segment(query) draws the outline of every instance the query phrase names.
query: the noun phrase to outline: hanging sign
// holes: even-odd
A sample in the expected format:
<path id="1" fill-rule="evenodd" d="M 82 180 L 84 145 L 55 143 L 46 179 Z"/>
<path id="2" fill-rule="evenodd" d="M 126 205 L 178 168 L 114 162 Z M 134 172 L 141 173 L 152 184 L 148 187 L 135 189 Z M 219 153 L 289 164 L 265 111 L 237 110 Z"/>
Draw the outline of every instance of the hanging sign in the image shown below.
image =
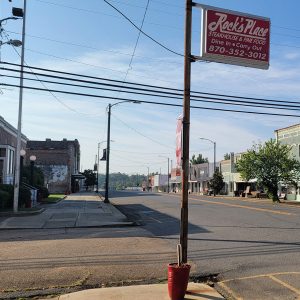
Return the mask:
<path id="1" fill-rule="evenodd" d="M 200 4 L 196 4 L 202 9 L 202 24 L 201 47 L 200 59 L 210 61 L 237 65 L 263 69 L 269 69 L 270 49 L 270 19 L 262 17 L 213 7 Z"/>
<path id="2" fill-rule="evenodd" d="M 182 156 L 182 116 L 179 116 L 178 120 L 177 118 L 176 135 L 176 160 L 177 166 L 181 166 Z"/>

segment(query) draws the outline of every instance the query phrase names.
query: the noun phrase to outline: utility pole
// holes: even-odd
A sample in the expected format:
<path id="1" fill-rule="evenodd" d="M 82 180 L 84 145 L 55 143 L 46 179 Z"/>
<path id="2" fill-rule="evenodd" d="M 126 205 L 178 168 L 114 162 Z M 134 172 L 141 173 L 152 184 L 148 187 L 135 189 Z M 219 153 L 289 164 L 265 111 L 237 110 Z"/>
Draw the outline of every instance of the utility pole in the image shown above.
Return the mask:
<path id="1" fill-rule="evenodd" d="M 25 44 L 25 35 L 26 13 L 26 0 L 24 0 L 23 10 L 23 14 L 22 37 L 21 60 L 20 76 L 20 80 L 19 101 L 18 117 L 17 140 L 17 144 L 15 156 L 15 166 L 14 189 L 14 195 L 13 208 L 14 212 L 17 212 L 18 210 L 19 191 L 20 185 L 20 158 L 22 131 L 22 114 L 23 92 L 23 84 L 24 72 L 23 74 L 24 66 Z"/>
<path id="2" fill-rule="evenodd" d="M 216 171 L 216 142 L 214 142 L 214 174 Z"/>
<path id="3" fill-rule="evenodd" d="M 180 235 L 180 242 L 182 249 L 182 262 L 187 264 L 187 249 L 188 245 L 187 241 L 188 237 L 188 192 L 189 160 L 189 155 L 190 113 L 190 96 L 191 74 L 191 46 L 192 12 L 192 0 L 186 0 L 185 32 L 184 51 L 184 88 L 183 111 L 183 118 L 182 122 L 183 126 L 182 165 L 182 193 L 181 212 Z"/>
<path id="4" fill-rule="evenodd" d="M 109 170 L 110 146 L 110 125 L 111 113 L 111 109 L 112 105 L 110 103 L 108 106 L 108 118 L 107 135 L 107 141 L 106 158 L 106 172 L 105 189 L 105 196 L 104 203 L 109 203 L 108 191 L 109 187 Z"/>
<path id="5" fill-rule="evenodd" d="M 97 189 L 96 191 L 98 194 L 99 190 L 99 155 L 100 143 L 98 143 L 98 147 L 97 162 Z"/>
<path id="6" fill-rule="evenodd" d="M 169 187 L 169 156 L 168 159 L 168 175 L 167 173 L 168 177 L 167 179 L 168 185 L 167 192 L 169 193 L 170 192 Z"/>

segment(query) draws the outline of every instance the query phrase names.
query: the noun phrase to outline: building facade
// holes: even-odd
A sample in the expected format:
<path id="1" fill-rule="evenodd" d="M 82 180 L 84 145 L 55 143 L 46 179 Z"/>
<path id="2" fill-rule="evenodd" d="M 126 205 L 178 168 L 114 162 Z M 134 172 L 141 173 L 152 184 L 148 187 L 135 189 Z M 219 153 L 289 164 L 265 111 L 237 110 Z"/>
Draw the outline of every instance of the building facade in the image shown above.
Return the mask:
<path id="1" fill-rule="evenodd" d="M 71 140 L 64 139 L 61 141 L 55 141 L 47 138 L 45 141 L 28 141 L 26 151 L 26 160 L 29 161 L 31 155 L 36 156 L 35 166 L 41 168 L 44 174 L 45 185 L 48 189 L 50 193 L 67 193 L 79 191 L 80 181 L 83 176 L 79 174 L 80 166 L 80 146 L 78 140 Z"/>
<path id="2" fill-rule="evenodd" d="M 283 144 L 289 145 L 292 147 L 291 152 L 291 156 L 299 161 L 300 161 L 300 124 L 296 124 L 291 126 L 280 129 L 278 129 L 274 131 L 275 135 L 275 139 L 279 142 Z"/>
<path id="3" fill-rule="evenodd" d="M 291 149 L 290 154 L 291 158 L 295 158 L 296 160 L 300 161 L 300 124 L 296 124 L 291 126 L 275 130 L 275 132 L 274 130 L 275 138 L 279 143 L 291 146 Z M 299 189 L 298 192 L 294 186 L 285 186 L 287 195 L 286 196 L 288 200 L 300 200 L 300 198 Z M 280 191 L 283 187 L 284 186 L 280 186 Z"/>
<path id="4" fill-rule="evenodd" d="M 13 184 L 14 178 L 15 161 L 16 157 L 17 139 L 17 129 L 15 128 L 0 116 L 0 183 L 7 184 Z M 22 134 L 21 141 L 21 149 L 25 149 L 28 140 L 26 136 Z"/>

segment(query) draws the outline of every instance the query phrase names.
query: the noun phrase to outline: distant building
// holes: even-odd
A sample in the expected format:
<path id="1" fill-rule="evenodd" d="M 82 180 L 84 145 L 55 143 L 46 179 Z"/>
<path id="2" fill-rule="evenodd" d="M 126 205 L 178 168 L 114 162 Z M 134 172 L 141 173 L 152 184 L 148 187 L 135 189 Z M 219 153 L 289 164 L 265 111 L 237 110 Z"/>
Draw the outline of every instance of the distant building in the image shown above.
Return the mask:
<path id="1" fill-rule="evenodd" d="M 206 194 L 209 188 L 209 181 L 212 179 L 214 171 L 214 163 L 210 163 L 206 163 L 191 165 L 190 164 L 189 173 L 189 192 L 191 193 L 195 193 Z M 216 167 L 218 167 L 220 163 L 216 163 Z"/>
<path id="2" fill-rule="evenodd" d="M 294 158 L 299 161 L 300 161 L 300 124 L 294 124 L 296 125 L 289 126 L 284 128 L 278 129 L 274 131 L 276 140 L 281 144 L 285 144 L 291 146 L 290 156 Z M 287 187 L 286 185 L 287 193 L 287 200 L 300 200 L 299 188 L 297 191 L 294 186 L 290 185 L 288 185 Z M 282 186 L 280 186 L 280 191 L 282 188 Z"/>
<path id="3" fill-rule="evenodd" d="M 84 177 L 79 173 L 80 163 L 80 146 L 78 140 L 71 140 L 64 139 L 61 141 L 54 141 L 50 139 L 46 139 L 45 141 L 27 141 L 26 158 L 28 162 L 31 155 L 35 155 L 36 157 L 35 165 L 40 168 L 41 168 L 44 174 L 45 184 L 48 188 L 50 193 L 67 193 L 79 191 L 80 180 Z"/>
<path id="4" fill-rule="evenodd" d="M 153 183 L 152 187 L 153 191 L 160 192 L 167 192 L 168 190 L 168 175 L 158 174 L 157 175 L 153 175 Z"/>
<path id="5" fill-rule="evenodd" d="M 296 124 L 291 126 L 279 129 L 278 129 L 274 131 L 276 140 L 281 143 L 284 144 L 290 145 L 292 147 L 291 152 L 291 156 L 300 161 L 300 124 Z"/>
<path id="6" fill-rule="evenodd" d="M 17 129 L 11 125 L 0 116 L 0 183 L 9 184 L 13 184 L 14 179 L 15 159 L 17 144 Z M 25 149 L 26 143 L 28 140 L 26 136 L 22 134 L 21 141 L 21 149 Z"/>

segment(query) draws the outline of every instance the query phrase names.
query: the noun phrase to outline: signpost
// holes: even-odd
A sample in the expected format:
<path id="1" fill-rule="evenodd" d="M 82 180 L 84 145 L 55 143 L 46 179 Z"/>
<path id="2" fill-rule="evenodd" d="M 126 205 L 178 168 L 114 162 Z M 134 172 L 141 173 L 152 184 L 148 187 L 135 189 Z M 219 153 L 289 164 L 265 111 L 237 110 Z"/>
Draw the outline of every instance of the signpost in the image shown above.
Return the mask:
<path id="1" fill-rule="evenodd" d="M 190 96 L 191 74 L 191 62 L 198 60 L 202 60 L 256 68 L 265 69 L 269 69 L 270 49 L 270 19 L 262 17 L 214 7 L 196 3 L 191 0 L 186 0 L 184 51 L 184 92 L 182 122 L 182 147 L 180 147 L 179 123 L 177 123 L 177 146 L 176 151 L 177 165 L 181 157 L 182 175 L 182 191 L 181 212 L 180 235 L 180 244 L 182 248 L 182 262 L 187 263 L 188 229 L 188 185 L 189 163 L 189 145 L 190 123 Z M 197 7 L 202 9 L 202 24 L 201 47 L 200 56 L 191 55 L 192 12 L 192 7 Z"/>
<path id="2" fill-rule="evenodd" d="M 210 61 L 237 65 L 263 69 L 269 69 L 270 47 L 270 19 L 262 17 L 208 6 L 200 4 L 195 4 L 202 9 L 202 26 L 201 49 L 199 59 Z"/>

